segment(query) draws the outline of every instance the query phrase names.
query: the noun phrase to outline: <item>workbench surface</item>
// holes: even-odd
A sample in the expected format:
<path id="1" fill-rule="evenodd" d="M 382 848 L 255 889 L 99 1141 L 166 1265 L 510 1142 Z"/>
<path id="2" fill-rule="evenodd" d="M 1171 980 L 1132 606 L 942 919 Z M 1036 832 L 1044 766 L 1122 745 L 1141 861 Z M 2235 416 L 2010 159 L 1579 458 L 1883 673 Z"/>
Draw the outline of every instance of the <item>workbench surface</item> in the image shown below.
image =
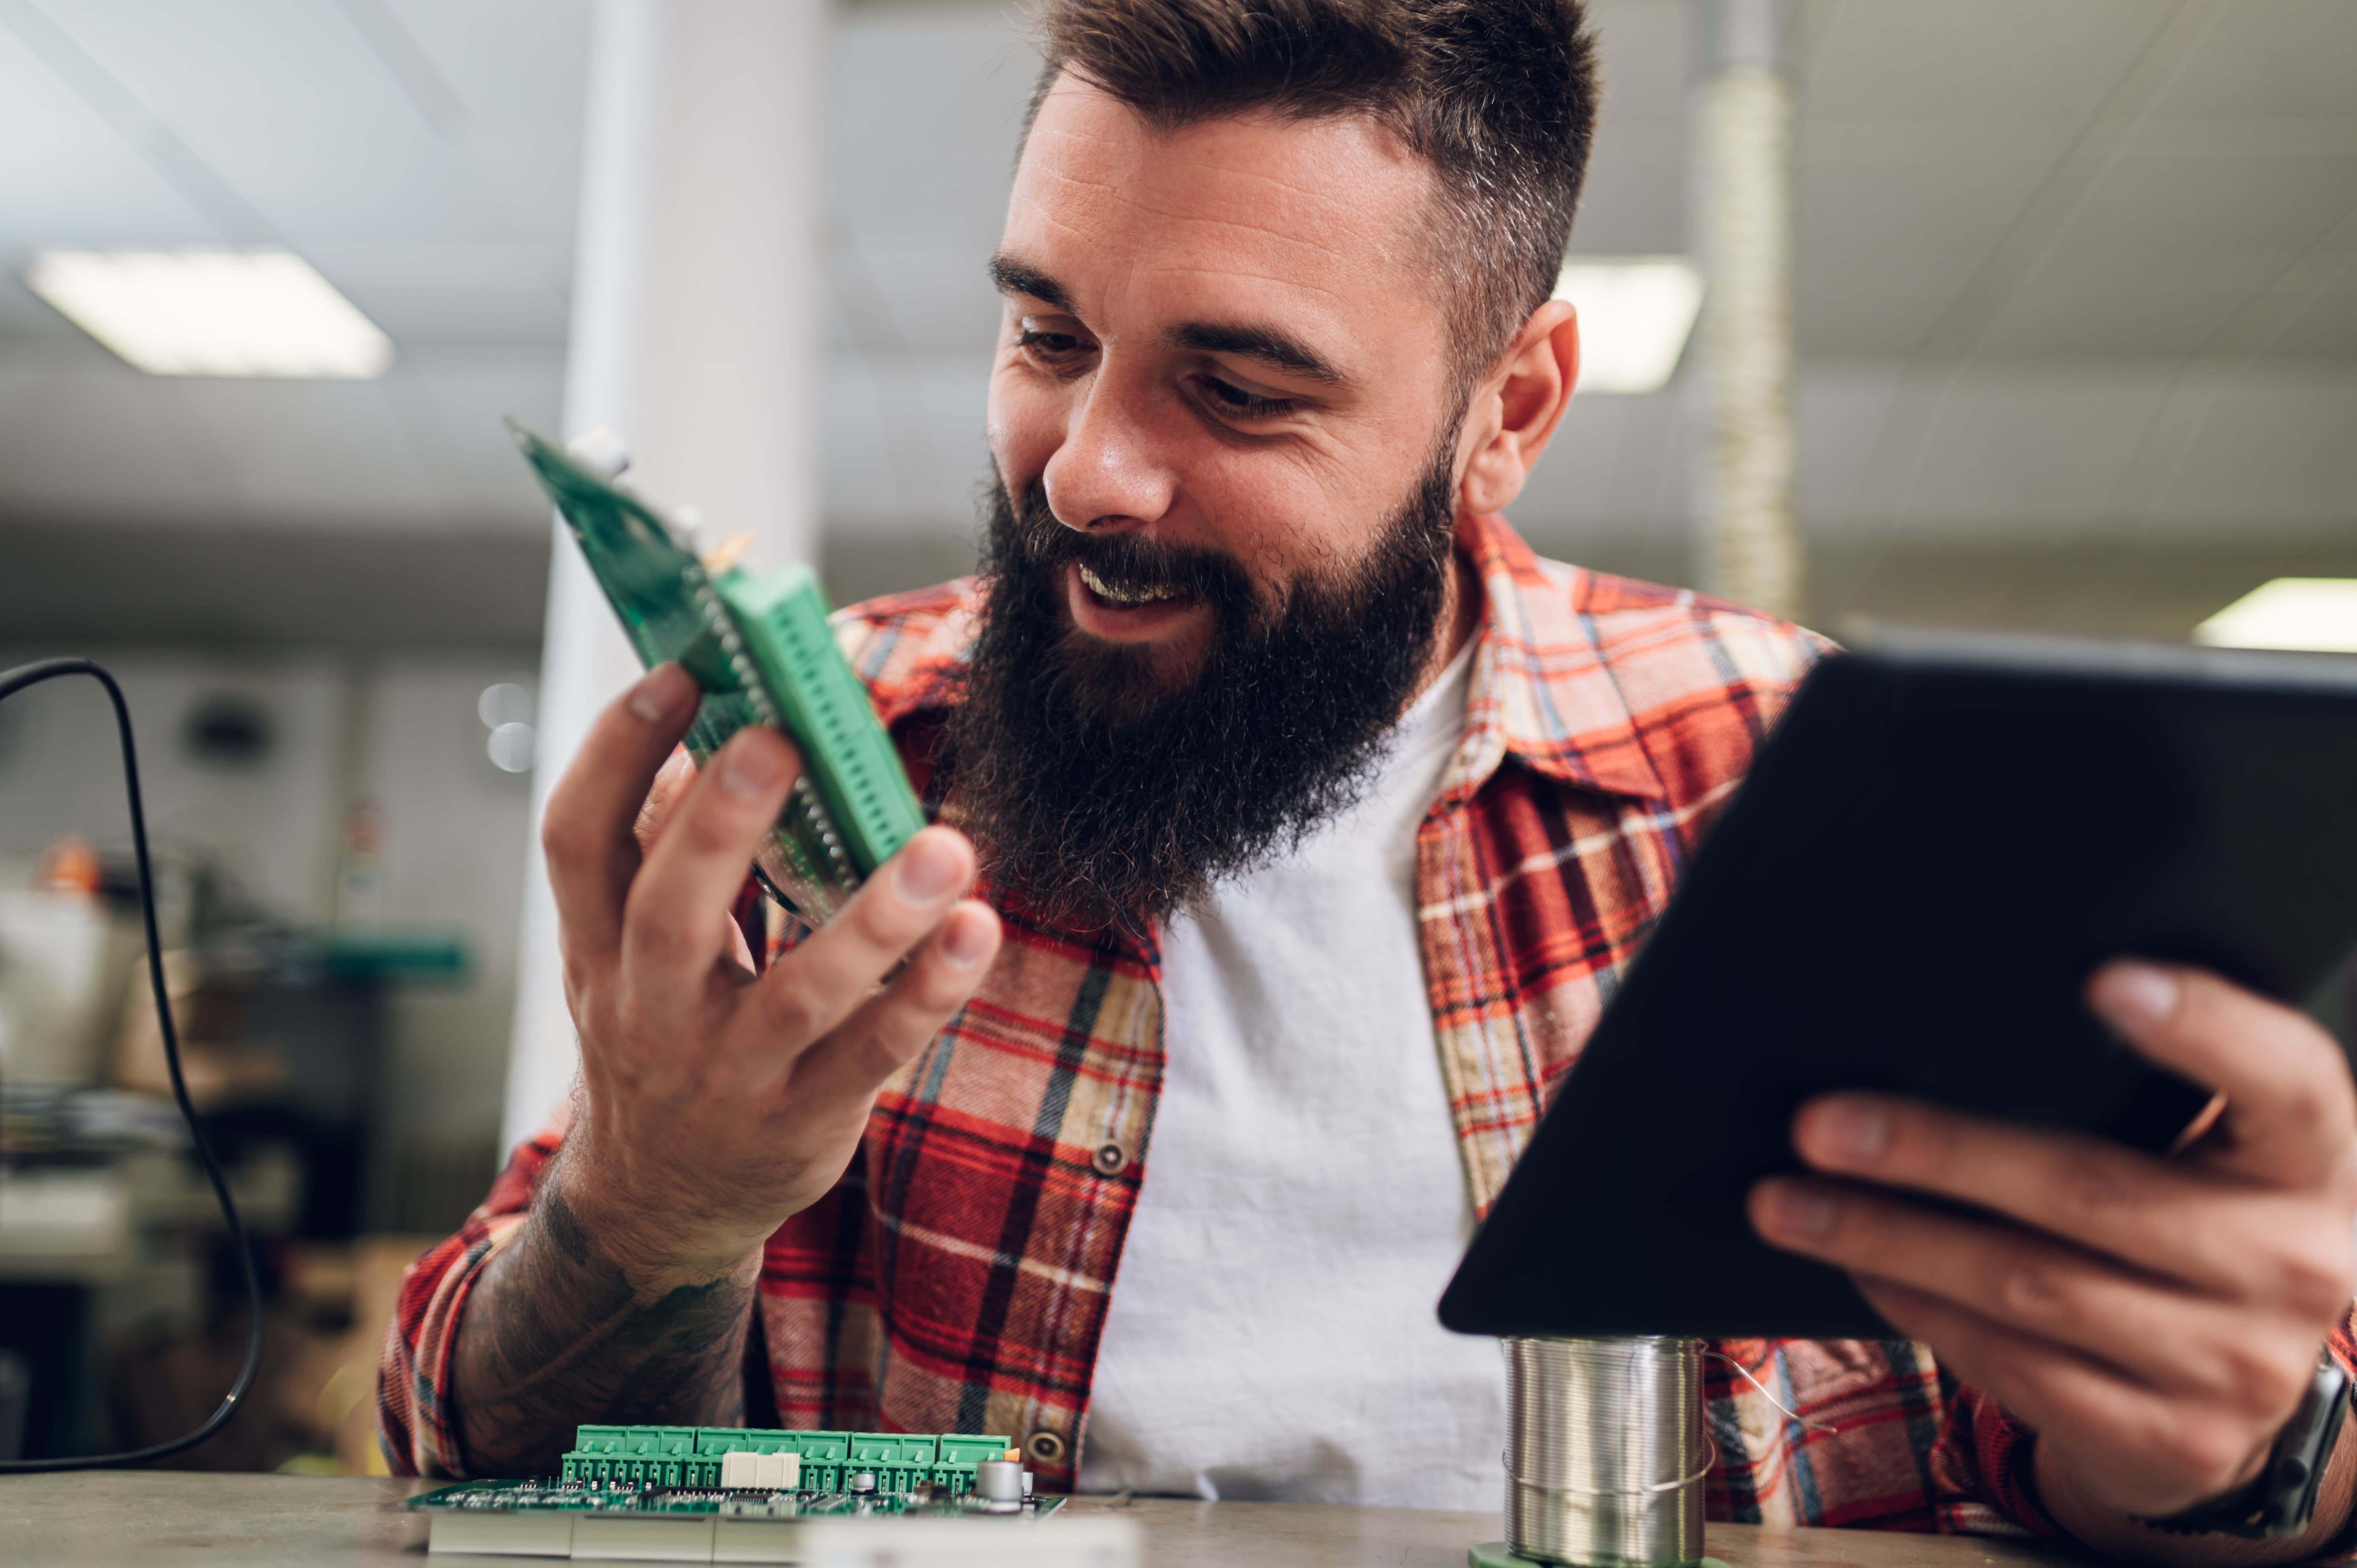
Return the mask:
<path id="1" fill-rule="evenodd" d="M 165 1565 L 355 1564 L 402 1562 L 425 1568 L 424 1518 L 385 1508 L 421 1485 L 406 1481 L 172 1472 L 94 1472 L 49 1477 L 0 1477 L 0 1563 L 73 1563 L 84 1568 L 161 1568 Z M 1125 1506 L 1145 1531 L 1148 1568 L 1462 1568 L 1469 1544 L 1501 1538 L 1498 1514 L 1137 1498 Z M 1754 1527 L 1712 1525 L 1707 1552 L 1737 1568 L 2051 1568 L 2067 1559 L 2009 1541 L 1846 1530 L 1770 1530 Z M 1083 1498 L 1071 1505 L 1075 1514 L 1116 1506 L 1108 1499 Z M 523 1563 L 532 1560 L 468 1558 L 463 1562 Z"/>

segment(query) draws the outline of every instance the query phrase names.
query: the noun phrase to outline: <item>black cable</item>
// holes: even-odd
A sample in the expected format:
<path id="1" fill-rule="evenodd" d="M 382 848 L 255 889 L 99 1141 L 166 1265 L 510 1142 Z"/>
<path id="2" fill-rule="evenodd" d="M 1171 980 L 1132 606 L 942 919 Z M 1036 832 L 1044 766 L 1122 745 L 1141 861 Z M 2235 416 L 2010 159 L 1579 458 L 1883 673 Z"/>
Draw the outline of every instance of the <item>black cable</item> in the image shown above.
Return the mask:
<path id="1" fill-rule="evenodd" d="M 242 1368 L 222 1402 L 201 1425 L 178 1438 L 135 1450 L 84 1456 L 0 1461 L 0 1473 L 49 1472 L 131 1466 L 175 1455 L 200 1444 L 219 1432 L 240 1408 L 256 1378 L 262 1348 L 263 1299 L 253 1256 L 221 1166 L 187 1090 L 165 976 L 149 853 L 130 715 L 120 686 L 104 668 L 86 658 L 61 658 L 38 661 L 0 673 L 0 702 L 35 684 L 69 675 L 86 674 L 100 682 L 111 700 L 119 731 L 145 939 L 148 972 L 172 1090 L 221 1211 L 241 1269 L 250 1313 L 248 1342 Z"/>

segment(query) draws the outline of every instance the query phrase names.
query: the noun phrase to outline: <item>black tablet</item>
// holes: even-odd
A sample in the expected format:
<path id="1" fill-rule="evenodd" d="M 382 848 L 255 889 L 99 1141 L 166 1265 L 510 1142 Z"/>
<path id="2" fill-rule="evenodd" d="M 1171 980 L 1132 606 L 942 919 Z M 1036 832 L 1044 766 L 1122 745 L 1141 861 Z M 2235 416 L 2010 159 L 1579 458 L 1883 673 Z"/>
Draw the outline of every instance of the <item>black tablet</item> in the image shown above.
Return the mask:
<path id="1" fill-rule="evenodd" d="M 1439 1306 L 1448 1328 L 1488 1335 L 1889 1337 L 1892 1332 L 1839 1271 L 1769 1248 L 1749 1228 L 1746 1192 L 1763 1175 L 1797 1169 L 1789 1124 L 1804 1097 L 1846 1087 L 1912 1095 L 1983 1114 L 2083 1130 L 2162 1151 L 2210 1097 L 2115 1042 L 2082 1004 L 2084 980 L 2107 957 L 2137 955 L 2203 965 L 2269 996 L 2308 1003 L 2357 946 L 2357 658 L 2033 639 L 1914 639 L 1828 660 L 1807 681 L 1700 853 L 1469 1247 Z"/>

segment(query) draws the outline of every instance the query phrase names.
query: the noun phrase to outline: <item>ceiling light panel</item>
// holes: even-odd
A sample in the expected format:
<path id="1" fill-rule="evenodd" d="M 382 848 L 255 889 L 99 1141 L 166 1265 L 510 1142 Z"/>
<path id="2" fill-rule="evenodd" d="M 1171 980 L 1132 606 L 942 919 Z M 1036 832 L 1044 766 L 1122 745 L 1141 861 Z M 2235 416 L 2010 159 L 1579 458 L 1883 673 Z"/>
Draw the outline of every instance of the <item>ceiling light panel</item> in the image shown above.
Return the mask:
<path id="1" fill-rule="evenodd" d="M 1581 368 L 1577 390 L 1584 392 L 1641 393 L 1660 390 L 1674 373 L 1704 295 L 1700 273 L 1683 258 L 1673 256 L 1572 258 L 1561 271 L 1555 297 L 1573 302 L 1577 310 L 1581 340 Z"/>
<path id="2" fill-rule="evenodd" d="M 366 380 L 382 373 L 393 359 L 392 341 L 302 259 L 281 249 L 186 249 L 164 251 L 41 252 L 24 274 L 31 290 L 140 371 L 161 375 Z"/>
<path id="3" fill-rule="evenodd" d="M 2285 577 L 2267 582 L 2204 621 L 2194 631 L 2195 641 L 2215 646 L 2357 653 L 2357 579 Z"/>

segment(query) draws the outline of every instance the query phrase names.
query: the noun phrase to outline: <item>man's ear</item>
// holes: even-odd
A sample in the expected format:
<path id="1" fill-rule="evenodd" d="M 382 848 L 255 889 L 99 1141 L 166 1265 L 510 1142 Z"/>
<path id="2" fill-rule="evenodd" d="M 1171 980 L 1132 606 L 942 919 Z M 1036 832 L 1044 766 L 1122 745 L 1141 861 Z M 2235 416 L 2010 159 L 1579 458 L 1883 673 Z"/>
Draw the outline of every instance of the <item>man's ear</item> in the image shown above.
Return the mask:
<path id="1" fill-rule="evenodd" d="M 1458 499 L 1463 512 L 1475 515 L 1496 513 L 1512 502 L 1563 417 L 1577 381 L 1580 347 L 1577 314 L 1569 301 L 1551 300 L 1528 318 L 1509 348 L 1476 390 L 1463 427 L 1467 445 Z"/>

